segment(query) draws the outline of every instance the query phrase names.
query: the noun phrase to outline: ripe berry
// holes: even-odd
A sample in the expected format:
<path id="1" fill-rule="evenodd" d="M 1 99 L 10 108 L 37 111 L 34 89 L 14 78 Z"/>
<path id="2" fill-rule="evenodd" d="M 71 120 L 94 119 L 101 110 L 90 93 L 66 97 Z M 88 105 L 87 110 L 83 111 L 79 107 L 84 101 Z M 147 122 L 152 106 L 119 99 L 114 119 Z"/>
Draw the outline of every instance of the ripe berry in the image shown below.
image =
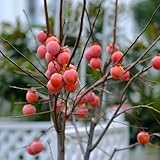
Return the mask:
<path id="1" fill-rule="evenodd" d="M 40 58 L 45 58 L 46 53 L 46 49 L 45 45 L 40 45 L 37 50 L 37 53 Z"/>
<path id="2" fill-rule="evenodd" d="M 68 85 L 70 84 L 65 84 L 64 87 L 65 90 L 69 92 L 74 92 L 78 87 L 78 82 L 77 82 L 73 84 Z"/>
<path id="3" fill-rule="evenodd" d="M 44 150 L 44 146 L 42 142 L 38 140 L 34 141 L 33 141 L 30 146 L 30 148 L 33 154 L 37 154 Z"/>
<path id="4" fill-rule="evenodd" d="M 30 103 L 37 102 L 39 97 L 38 92 L 35 90 L 28 90 L 26 94 L 26 99 L 28 103 Z"/>
<path id="5" fill-rule="evenodd" d="M 88 61 L 92 60 L 90 59 L 93 58 L 93 55 L 90 49 L 88 49 L 85 53 L 85 57 Z"/>
<path id="6" fill-rule="evenodd" d="M 70 70 L 66 70 L 63 75 L 63 79 L 65 82 L 66 83 L 70 85 L 71 84 L 72 84 L 76 83 L 78 79 L 78 75 L 77 71 L 73 69 L 68 69 Z"/>
<path id="7" fill-rule="evenodd" d="M 50 79 L 52 85 L 56 87 L 58 87 L 59 85 L 59 87 L 63 85 L 63 80 L 62 75 L 58 73 L 54 73 L 54 75 L 53 73 Z"/>
<path id="8" fill-rule="evenodd" d="M 141 144 L 147 144 L 150 140 L 150 136 L 148 132 L 142 131 L 138 133 L 137 136 L 137 141 Z"/>
<path id="9" fill-rule="evenodd" d="M 45 42 L 47 38 L 47 34 L 43 31 L 41 31 L 37 34 L 37 38 L 40 43 L 44 43 Z"/>
<path id="10" fill-rule="evenodd" d="M 113 50 L 113 43 L 110 43 L 106 48 L 106 52 L 111 55 L 112 54 L 116 51 L 119 51 L 119 48 L 115 43 L 114 48 Z"/>
<path id="11" fill-rule="evenodd" d="M 158 70 L 160 69 L 160 55 L 158 55 L 154 57 L 151 61 L 151 63 L 152 67 Z"/>
<path id="12" fill-rule="evenodd" d="M 24 115 L 32 115 L 36 113 L 36 109 L 33 105 L 29 104 L 27 104 L 23 106 L 23 110 L 22 111 Z"/>
<path id="13" fill-rule="evenodd" d="M 111 59 L 113 63 L 118 63 L 116 62 L 122 63 L 123 59 L 122 56 L 123 58 L 123 53 L 119 51 L 114 52 L 111 56 Z"/>
<path id="14" fill-rule="evenodd" d="M 92 45 L 90 49 L 93 54 L 93 57 L 97 58 L 101 55 L 102 49 L 100 45 L 96 44 Z"/>
<path id="15" fill-rule="evenodd" d="M 53 56 L 48 52 L 46 52 L 45 57 L 45 59 L 48 63 L 52 61 L 53 60 Z"/>
<path id="16" fill-rule="evenodd" d="M 28 154 L 33 155 L 35 155 L 35 153 L 33 153 L 32 149 L 31 151 L 31 146 L 29 146 L 31 145 L 27 146 L 26 150 Z"/>
<path id="17" fill-rule="evenodd" d="M 98 106 L 99 104 L 100 106 L 100 98 L 98 96 L 94 95 L 93 98 L 93 100 L 88 103 L 94 108 Z"/>
<path id="18" fill-rule="evenodd" d="M 112 77 L 113 78 L 118 79 L 123 75 L 124 71 L 124 69 L 120 66 L 115 66 L 110 69 L 110 73 Z"/>
<path id="19" fill-rule="evenodd" d="M 125 72 L 125 69 L 124 72 L 120 78 L 121 81 L 128 81 L 130 78 L 130 71 Z"/>
<path id="20" fill-rule="evenodd" d="M 49 42 L 54 41 L 56 42 L 59 43 L 59 39 L 55 36 L 50 36 L 52 37 L 47 38 L 46 42 L 46 46 Z"/>
<path id="21" fill-rule="evenodd" d="M 53 74 L 54 73 L 56 73 L 60 71 L 61 69 L 61 68 L 60 64 L 56 61 L 51 61 L 50 63 L 49 61 L 48 68 L 49 72 Z"/>
<path id="22" fill-rule="evenodd" d="M 50 80 L 49 80 L 47 84 L 47 87 L 50 93 L 55 94 L 59 93 L 60 91 L 61 93 L 62 87 L 63 86 L 59 86 L 57 87 L 53 86 Z"/>
<path id="23" fill-rule="evenodd" d="M 70 59 L 70 54 L 67 52 L 61 52 L 58 56 L 57 58 L 58 62 L 62 65 L 68 64 Z"/>
<path id="24" fill-rule="evenodd" d="M 100 69 L 101 67 L 102 62 L 100 58 L 91 58 L 90 63 L 89 63 L 91 68 L 94 69 Z"/>
<path id="25" fill-rule="evenodd" d="M 46 49 L 52 56 L 56 56 L 60 51 L 60 47 L 59 43 L 56 42 L 56 41 L 52 41 L 50 42 L 46 45 Z"/>
<path id="26" fill-rule="evenodd" d="M 89 113 L 87 108 L 77 108 L 75 112 L 76 117 L 79 118 L 84 118 L 88 117 L 88 115 Z"/>

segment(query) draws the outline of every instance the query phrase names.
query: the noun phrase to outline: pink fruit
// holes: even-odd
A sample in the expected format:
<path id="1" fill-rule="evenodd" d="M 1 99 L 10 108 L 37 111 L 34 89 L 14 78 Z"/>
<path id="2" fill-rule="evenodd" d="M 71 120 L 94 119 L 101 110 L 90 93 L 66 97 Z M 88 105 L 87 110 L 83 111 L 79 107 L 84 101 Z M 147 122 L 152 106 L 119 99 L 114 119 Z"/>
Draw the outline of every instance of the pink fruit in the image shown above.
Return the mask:
<path id="1" fill-rule="evenodd" d="M 26 99 L 28 103 L 30 103 L 37 102 L 39 97 L 38 92 L 35 90 L 28 90 L 26 94 Z"/>
<path id="2" fill-rule="evenodd" d="M 93 59 L 93 55 L 91 50 L 89 48 L 85 53 L 85 57 L 89 62 L 91 59 L 92 57 Z"/>
<path id="3" fill-rule="evenodd" d="M 121 51 L 117 51 L 115 52 L 111 55 L 111 59 L 113 63 L 122 63 L 123 59 L 123 53 Z"/>
<path id="4" fill-rule="evenodd" d="M 101 59 L 99 58 L 91 58 L 90 63 L 89 63 L 91 68 L 94 69 L 100 69 L 102 64 Z"/>
<path id="5" fill-rule="evenodd" d="M 36 113 L 36 109 L 33 105 L 29 104 L 27 104 L 23 106 L 23 110 L 22 111 L 24 115 L 32 115 Z"/>
<path id="6" fill-rule="evenodd" d="M 54 41 L 56 42 L 59 43 L 59 39 L 55 36 L 50 36 L 52 37 L 47 38 L 46 42 L 46 46 L 49 42 Z"/>
<path id="7" fill-rule="evenodd" d="M 50 79 L 52 85 L 56 87 L 61 87 L 63 84 L 63 80 L 62 75 L 58 73 L 54 73 L 54 75 L 53 73 Z"/>
<path id="8" fill-rule="evenodd" d="M 70 84 L 72 85 L 66 84 L 64 85 L 64 89 L 69 92 L 74 92 L 78 87 L 78 82 L 74 83 L 76 84 Z"/>
<path id="9" fill-rule="evenodd" d="M 57 58 L 58 62 L 62 65 L 68 64 L 71 56 L 70 55 L 68 52 L 61 52 L 58 56 Z"/>
<path id="10" fill-rule="evenodd" d="M 31 145 L 27 146 L 26 150 L 28 154 L 33 155 L 35 155 L 35 153 L 33 153 L 32 149 L 31 151 L 31 146 L 29 146 Z"/>
<path id="11" fill-rule="evenodd" d="M 79 118 L 87 118 L 89 113 L 87 108 L 77 108 L 75 112 L 76 117 Z"/>
<path id="12" fill-rule="evenodd" d="M 120 66 L 115 66 L 110 69 L 110 73 L 112 77 L 112 78 L 117 79 L 118 79 L 123 75 L 124 71 L 124 69 Z"/>
<path id="13" fill-rule="evenodd" d="M 102 50 L 101 46 L 98 44 L 93 44 L 90 49 L 93 54 L 93 57 L 97 58 L 100 57 Z"/>
<path id="14" fill-rule="evenodd" d="M 53 56 L 48 52 L 46 52 L 45 57 L 45 59 L 48 63 L 52 61 L 53 60 Z"/>
<path id="15" fill-rule="evenodd" d="M 151 61 L 151 63 L 152 67 L 158 70 L 160 69 L 160 55 L 158 55 L 154 57 Z"/>
<path id="16" fill-rule="evenodd" d="M 77 71 L 73 69 L 68 69 L 70 70 L 66 70 L 63 75 L 63 79 L 65 83 L 70 84 L 68 85 L 76 83 L 78 80 L 78 72 Z"/>
<path id="17" fill-rule="evenodd" d="M 58 43 L 55 41 L 50 41 L 46 46 L 47 53 L 48 52 L 53 56 L 54 56 L 58 55 L 60 51 L 60 47 L 59 43 Z"/>
<path id="18" fill-rule="evenodd" d="M 37 34 L 37 38 L 40 43 L 44 43 L 45 42 L 47 38 L 47 34 L 43 31 L 41 31 Z"/>
<path id="19" fill-rule="evenodd" d="M 50 93 L 55 94 L 60 93 L 62 89 L 62 86 L 58 86 L 58 87 L 53 86 L 50 80 L 49 80 L 47 84 L 47 87 Z"/>
<path id="20" fill-rule="evenodd" d="M 45 73 L 45 75 L 49 80 L 52 74 L 48 69 Z"/>
<path id="21" fill-rule="evenodd" d="M 44 59 L 46 54 L 46 49 L 45 45 L 40 45 L 37 50 L 37 53 L 40 58 Z"/>
<path id="22" fill-rule="evenodd" d="M 100 105 L 100 98 L 99 97 L 95 95 L 94 97 L 93 95 L 93 100 L 88 103 L 94 108 Z"/>
<path id="23" fill-rule="evenodd" d="M 60 72 L 61 68 L 60 64 L 56 61 L 51 61 L 50 63 L 49 61 L 48 68 L 49 72 L 53 74 L 54 73 Z"/>
<path id="24" fill-rule="evenodd" d="M 38 140 L 34 141 L 33 141 L 30 146 L 30 148 L 33 154 L 37 154 L 43 151 L 44 150 L 44 146 L 42 142 Z"/>
<path id="25" fill-rule="evenodd" d="M 150 136 L 148 132 L 142 131 L 138 133 L 137 136 L 137 141 L 141 144 L 145 144 L 149 143 L 150 139 Z"/>
<path id="26" fill-rule="evenodd" d="M 125 69 L 124 72 L 120 78 L 121 81 L 128 81 L 130 78 L 130 71 L 125 72 Z"/>
<path id="27" fill-rule="evenodd" d="M 119 47 L 115 44 L 113 49 L 113 43 L 110 43 L 106 48 L 106 52 L 111 55 L 112 54 L 116 51 L 119 51 Z"/>

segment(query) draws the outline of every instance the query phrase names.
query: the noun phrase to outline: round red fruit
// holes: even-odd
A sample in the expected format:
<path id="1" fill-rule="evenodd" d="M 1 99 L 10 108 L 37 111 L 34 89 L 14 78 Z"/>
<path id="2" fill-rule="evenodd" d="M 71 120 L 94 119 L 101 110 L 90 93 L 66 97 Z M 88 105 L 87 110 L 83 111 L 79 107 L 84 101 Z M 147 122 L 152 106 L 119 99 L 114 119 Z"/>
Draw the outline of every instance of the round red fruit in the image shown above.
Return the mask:
<path id="1" fill-rule="evenodd" d="M 100 58 L 92 58 L 90 61 L 90 67 L 93 69 L 100 69 L 102 64 L 102 62 Z"/>
<path id="2" fill-rule="evenodd" d="M 130 71 L 127 71 L 127 73 L 124 69 L 124 72 L 120 78 L 121 81 L 128 81 L 130 78 Z"/>
<path id="3" fill-rule="evenodd" d="M 61 52 L 58 56 L 57 58 L 58 62 L 62 65 L 68 64 L 71 56 L 70 55 L 68 52 Z"/>
<path id="4" fill-rule="evenodd" d="M 119 78 L 123 75 L 124 71 L 123 67 L 119 66 L 115 66 L 110 69 L 110 73 L 112 77 L 112 78 L 117 79 L 121 79 Z"/>
<path id="5" fill-rule="evenodd" d="M 78 72 L 77 71 L 73 69 L 68 69 L 70 70 L 66 70 L 63 75 L 63 79 L 65 83 L 70 84 L 68 85 L 76 83 L 78 80 Z"/>
<path id="6" fill-rule="evenodd" d="M 87 108 L 77 108 L 75 112 L 76 117 L 79 118 L 87 118 L 89 113 Z"/>
<path id="7" fill-rule="evenodd" d="M 40 45 L 37 50 L 37 53 L 40 58 L 44 59 L 46 54 L 46 49 L 45 45 Z"/>
<path id="8" fill-rule="evenodd" d="M 93 98 L 93 100 L 88 103 L 94 108 L 100 105 L 100 98 L 98 96 L 94 95 Z"/>
<path id="9" fill-rule="evenodd" d="M 27 146 L 26 150 L 28 154 L 33 155 L 35 155 L 35 153 L 33 153 L 32 149 L 31 151 L 31 146 L 29 146 L 31 145 Z"/>
<path id="10" fill-rule="evenodd" d="M 116 51 L 119 51 L 119 47 L 115 44 L 113 49 L 113 43 L 110 43 L 106 48 L 106 52 L 111 55 L 112 54 Z"/>
<path id="11" fill-rule="evenodd" d="M 158 55 L 154 57 L 151 61 L 151 63 L 152 67 L 158 70 L 160 70 L 160 55 Z"/>
<path id="12" fill-rule="evenodd" d="M 47 38 L 47 34 L 43 31 L 41 31 L 37 34 L 37 38 L 40 43 L 44 43 L 45 42 Z"/>
<path id="13" fill-rule="evenodd" d="M 56 42 L 59 43 L 59 39 L 55 36 L 50 36 L 52 37 L 47 38 L 46 42 L 46 46 L 49 42 L 54 41 Z"/>
<path id="14" fill-rule="evenodd" d="M 123 59 L 123 53 L 121 51 L 117 51 L 115 52 L 111 55 L 111 59 L 113 63 L 122 63 Z"/>
<path id="15" fill-rule="evenodd" d="M 141 144 L 147 144 L 150 140 L 150 134 L 148 132 L 142 131 L 138 133 L 137 136 L 137 141 Z"/>
<path id="16" fill-rule="evenodd" d="M 60 47 L 59 43 L 58 43 L 55 41 L 50 41 L 46 46 L 46 50 L 53 56 L 59 55 L 58 54 L 60 51 Z"/>
<path id="17" fill-rule="evenodd" d="M 69 92 L 74 92 L 78 87 L 78 82 L 74 83 L 76 84 L 70 84 L 72 85 L 66 84 L 65 83 L 64 89 Z"/>
<path id="18" fill-rule="evenodd" d="M 97 58 L 100 57 L 102 50 L 101 46 L 98 44 L 93 44 L 90 49 L 93 54 L 93 57 Z"/>
<path id="19" fill-rule="evenodd" d="M 49 61 L 48 68 L 49 72 L 53 74 L 54 73 L 56 73 L 60 71 L 61 69 L 61 68 L 60 64 L 56 61 L 51 61 L 50 63 Z"/>
<path id="20" fill-rule="evenodd" d="M 36 113 L 36 109 L 33 105 L 29 104 L 27 104 L 23 106 L 23 111 L 22 109 L 23 115 L 32 115 Z"/>
<path id="21" fill-rule="evenodd" d="M 53 60 L 53 56 L 48 52 L 46 52 L 45 57 L 45 59 L 48 63 L 52 61 Z"/>
<path id="22" fill-rule="evenodd" d="M 62 75 L 58 73 L 54 73 L 54 75 L 53 73 L 50 79 L 52 85 L 56 87 L 58 87 L 59 85 L 59 87 L 63 85 L 63 80 Z"/>
<path id="23" fill-rule="evenodd" d="M 26 99 L 28 103 L 33 103 L 38 101 L 39 96 L 37 91 L 35 90 L 28 90 L 26 94 Z"/>
<path id="24" fill-rule="evenodd" d="M 49 80 L 47 84 L 47 87 L 50 93 L 55 94 L 59 93 L 60 91 L 61 93 L 62 87 L 63 86 L 59 86 L 57 87 L 53 86 L 50 80 Z"/>
<path id="25" fill-rule="evenodd" d="M 30 146 L 30 148 L 33 154 L 37 154 L 43 151 L 44 150 L 44 146 L 42 142 L 38 140 L 37 141 L 33 141 Z"/>

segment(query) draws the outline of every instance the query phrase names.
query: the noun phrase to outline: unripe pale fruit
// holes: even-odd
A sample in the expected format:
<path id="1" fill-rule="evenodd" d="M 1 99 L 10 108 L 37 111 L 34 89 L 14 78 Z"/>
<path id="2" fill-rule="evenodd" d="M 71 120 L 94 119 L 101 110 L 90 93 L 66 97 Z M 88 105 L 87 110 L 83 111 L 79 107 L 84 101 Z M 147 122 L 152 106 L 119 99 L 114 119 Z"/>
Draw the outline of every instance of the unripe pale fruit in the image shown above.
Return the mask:
<path id="1" fill-rule="evenodd" d="M 59 87 L 63 85 L 63 80 L 62 75 L 58 73 L 54 73 L 54 75 L 53 73 L 50 79 L 52 85 L 56 87 Z"/>
<path id="2" fill-rule="evenodd" d="M 28 90 L 26 94 L 26 99 L 28 103 L 33 103 L 38 101 L 39 96 L 37 91 L 35 90 Z"/>
<path id="3" fill-rule="evenodd" d="M 48 52 L 53 56 L 54 56 L 58 55 L 60 51 L 60 47 L 59 43 L 58 43 L 55 41 L 50 41 L 46 46 L 47 53 Z"/>
<path id="4" fill-rule="evenodd" d="M 151 61 L 151 63 L 152 67 L 158 70 L 160 70 L 160 55 L 158 55 L 154 57 Z"/>
<path id="5" fill-rule="evenodd" d="M 61 93 L 62 87 L 63 86 L 59 86 L 57 87 L 53 86 L 50 80 L 49 80 L 47 84 L 47 87 L 50 93 L 55 94 L 59 93 L 60 91 Z"/>
<path id="6" fill-rule="evenodd" d="M 60 72 L 61 68 L 60 64 L 56 61 L 51 61 L 50 63 L 49 61 L 48 68 L 48 70 L 51 71 L 49 72 L 53 74 L 54 73 Z"/>
<path id="7" fill-rule="evenodd" d="M 78 82 L 77 82 L 74 84 L 69 85 L 67 84 L 64 85 L 64 89 L 69 92 L 73 92 L 76 91 L 77 87 L 78 89 Z"/>
<path id="8" fill-rule="evenodd" d="M 123 59 L 122 56 L 123 58 L 123 53 L 121 51 L 117 51 L 115 52 L 111 55 L 111 59 L 113 63 L 122 63 Z"/>
<path id="9" fill-rule="evenodd" d="M 138 133 L 137 136 L 137 141 L 141 144 L 145 144 L 149 143 L 150 139 L 150 134 L 148 132 L 142 131 Z"/>
<path id="10" fill-rule="evenodd" d="M 71 69 L 72 69 L 76 70 L 76 67 L 74 65 L 70 64 L 68 68 Z"/>
<path id="11" fill-rule="evenodd" d="M 93 95 L 93 100 L 88 103 L 94 108 L 100 105 L 100 98 L 99 97 L 95 95 L 94 97 Z"/>
<path id="12" fill-rule="evenodd" d="M 61 52 L 58 56 L 57 58 L 58 62 L 62 65 L 68 64 L 71 56 L 70 55 L 68 52 Z"/>
<path id="13" fill-rule="evenodd" d="M 37 53 L 40 58 L 44 59 L 46 54 L 46 49 L 45 45 L 40 45 L 37 50 Z"/>
<path id="14" fill-rule="evenodd" d="M 36 109 L 33 105 L 29 104 L 27 104 L 23 106 L 23 111 L 22 109 L 23 115 L 32 115 L 36 113 Z"/>
<path id="15" fill-rule="evenodd" d="M 117 79 L 121 79 L 119 78 L 123 75 L 124 71 L 123 67 L 119 66 L 115 66 L 110 69 L 110 73 L 112 77 L 112 78 Z"/>
<path id="16" fill-rule="evenodd" d="M 45 57 L 45 59 L 48 63 L 52 61 L 53 60 L 53 56 L 48 52 L 46 52 Z"/>
<path id="17" fill-rule="evenodd" d="M 44 43 L 45 42 L 47 38 L 47 34 L 43 31 L 41 31 L 37 34 L 37 38 L 40 43 Z"/>
<path id="18" fill-rule="evenodd" d="M 116 51 L 119 51 L 119 48 L 115 43 L 114 48 L 113 50 L 113 43 L 110 43 L 106 48 L 106 52 L 111 55 L 112 54 Z"/>
<path id="19" fill-rule="evenodd" d="M 89 61 L 91 62 L 89 63 L 91 68 L 94 69 L 100 69 L 102 64 L 102 62 L 100 58 L 93 58 Z"/>
<path id="20" fill-rule="evenodd" d="M 76 83 L 78 80 L 78 72 L 77 71 L 73 69 L 68 69 L 70 70 L 66 70 L 63 75 L 63 79 L 65 83 L 70 84 L 68 85 Z"/>
<path id="21" fill-rule="evenodd" d="M 89 113 L 87 108 L 77 108 L 75 112 L 76 117 L 79 118 L 87 118 Z"/>
<path id="22" fill-rule="evenodd" d="M 33 154 L 37 154 L 43 151 L 44 150 L 44 146 L 42 142 L 38 140 L 37 141 L 33 141 L 30 146 L 30 148 Z"/>
<path id="23" fill-rule="evenodd" d="M 55 36 L 50 36 L 52 37 L 47 38 L 46 42 L 46 46 L 49 42 L 54 41 L 56 42 L 59 43 L 59 39 Z"/>
<path id="24" fill-rule="evenodd" d="M 128 81 L 130 78 L 130 71 L 125 72 L 125 69 L 124 72 L 120 78 L 121 81 Z"/>

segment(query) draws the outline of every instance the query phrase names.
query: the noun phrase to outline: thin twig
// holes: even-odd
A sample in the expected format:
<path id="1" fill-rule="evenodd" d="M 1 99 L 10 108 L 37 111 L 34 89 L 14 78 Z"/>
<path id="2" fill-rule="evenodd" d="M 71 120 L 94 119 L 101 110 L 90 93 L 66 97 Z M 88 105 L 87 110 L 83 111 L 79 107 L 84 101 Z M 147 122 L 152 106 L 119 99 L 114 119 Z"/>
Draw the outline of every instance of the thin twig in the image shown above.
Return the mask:
<path id="1" fill-rule="evenodd" d="M 46 21 L 47 35 L 51 34 L 50 33 L 50 31 L 49 20 L 48 13 L 47 0 L 44 0 L 44 5 L 45 17 Z"/>
<path id="2" fill-rule="evenodd" d="M 63 39 L 63 0 L 60 0 L 60 4 L 59 17 L 59 29 L 60 29 L 59 33 L 60 45 L 62 43 Z"/>

